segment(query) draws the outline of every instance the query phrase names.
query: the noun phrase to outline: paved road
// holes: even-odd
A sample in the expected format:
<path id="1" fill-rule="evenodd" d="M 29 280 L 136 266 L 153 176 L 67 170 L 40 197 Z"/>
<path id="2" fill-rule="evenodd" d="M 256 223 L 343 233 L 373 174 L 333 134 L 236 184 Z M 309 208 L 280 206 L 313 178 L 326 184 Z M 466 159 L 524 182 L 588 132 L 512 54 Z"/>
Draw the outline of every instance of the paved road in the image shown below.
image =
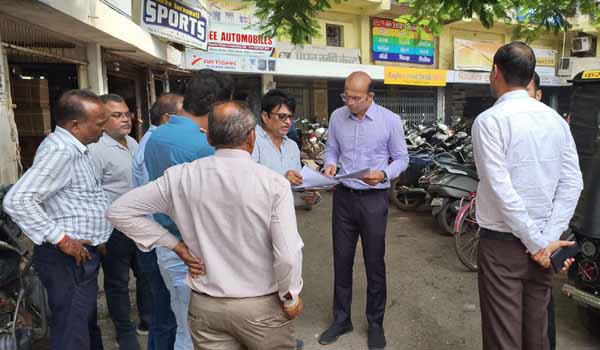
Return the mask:
<path id="1" fill-rule="evenodd" d="M 439 235 L 439 230 L 427 213 L 405 213 L 390 207 L 387 235 L 388 299 L 385 326 L 388 342 L 388 349 L 451 350 L 481 350 L 479 306 L 475 273 L 467 273 L 454 254 L 452 237 Z M 312 211 L 298 211 L 298 220 L 301 233 L 305 242 L 304 261 L 304 275 L 305 285 L 303 295 L 306 305 L 305 314 L 297 321 L 297 335 L 305 341 L 307 350 L 366 349 L 366 320 L 364 315 L 366 291 L 365 272 L 360 249 L 355 264 L 355 280 L 353 314 L 354 332 L 341 338 L 335 345 L 323 347 L 317 343 L 317 336 L 327 326 L 331 319 L 332 283 L 332 262 L 330 227 L 331 195 L 325 193 L 323 202 Z M 558 324 L 558 349 L 583 350 L 600 349 L 600 338 L 595 338 L 585 331 L 577 317 L 577 310 L 571 302 L 557 292 L 561 281 L 557 279 L 555 293 Z M 100 306 L 106 350 L 115 349 L 113 326 L 106 317 L 105 307 Z M 105 306 L 104 295 L 98 300 Z"/>

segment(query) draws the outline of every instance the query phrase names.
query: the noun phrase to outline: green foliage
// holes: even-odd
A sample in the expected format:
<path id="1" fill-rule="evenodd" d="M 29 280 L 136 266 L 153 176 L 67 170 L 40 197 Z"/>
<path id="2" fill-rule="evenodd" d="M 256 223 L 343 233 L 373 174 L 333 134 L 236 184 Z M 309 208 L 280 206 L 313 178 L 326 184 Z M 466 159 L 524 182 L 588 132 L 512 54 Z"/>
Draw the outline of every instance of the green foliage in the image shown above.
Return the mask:
<path id="1" fill-rule="evenodd" d="M 290 37 L 292 43 L 297 44 L 304 44 L 307 38 L 319 36 L 319 27 L 316 17 L 319 12 L 330 9 L 332 3 L 339 3 L 347 0 L 246 0 L 255 3 L 257 10 L 256 15 L 261 21 L 258 27 L 264 35 L 272 36 L 283 35 Z"/>
<path id="2" fill-rule="evenodd" d="M 392 0 L 410 6 L 411 14 L 400 16 L 397 21 L 403 23 L 427 27 L 436 35 L 440 34 L 443 28 L 447 24 L 476 16 L 485 28 L 489 28 L 498 22 L 514 24 L 513 37 L 532 42 L 542 31 L 551 31 L 556 32 L 570 29 L 572 26 L 567 19 L 576 14 L 578 8 L 580 14 L 589 14 L 597 24 L 600 17 L 600 8 L 594 0 Z M 243 0 L 255 3 L 257 10 L 256 16 L 262 21 L 257 27 L 265 34 L 270 36 L 283 35 L 290 37 L 291 41 L 296 44 L 304 44 L 308 37 L 314 37 L 319 35 L 319 29 L 316 17 L 319 12 L 330 9 L 332 3 L 339 3 L 350 0 Z M 518 22 L 515 17 L 517 13 L 520 15 Z"/>
<path id="3" fill-rule="evenodd" d="M 485 28 L 491 28 L 497 21 L 515 25 L 513 31 L 513 38 L 532 42 L 543 31 L 557 32 L 570 29 L 572 25 L 568 19 L 576 14 L 578 8 L 580 14 L 591 15 L 595 23 L 600 17 L 600 9 L 594 0 L 395 0 L 399 3 L 403 3 L 411 7 L 411 14 L 400 16 L 397 20 L 401 22 L 417 25 L 426 24 L 434 34 L 439 35 L 443 29 L 444 25 L 476 16 Z"/>

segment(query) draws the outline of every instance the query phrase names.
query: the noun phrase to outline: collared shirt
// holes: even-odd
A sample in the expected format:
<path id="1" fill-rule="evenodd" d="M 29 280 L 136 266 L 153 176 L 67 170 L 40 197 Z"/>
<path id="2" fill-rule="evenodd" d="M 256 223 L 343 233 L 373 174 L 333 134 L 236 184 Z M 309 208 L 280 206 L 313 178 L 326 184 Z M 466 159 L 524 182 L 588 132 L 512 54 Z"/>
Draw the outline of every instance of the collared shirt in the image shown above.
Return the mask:
<path id="1" fill-rule="evenodd" d="M 138 148 L 138 143 L 130 136 L 125 136 L 127 147 L 124 146 L 107 134 L 105 132 L 98 142 L 93 144 L 89 145 L 89 152 L 94 164 L 97 178 L 100 178 L 102 187 L 107 194 L 111 203 L 123 194 L 129 191 L 133 188 L 133 174 L 132 169 L 133 161 L 133 157 Z"/>
<path id="2" fill-rule="evenodd" d="M 167 123 L 154 130 L 145 147 L 144 160 L 149 176 L 149 180 L 152 181 L 163 175 L 166 170 L 172 166 L 193 161 L 200 158 L 212 155 L 214 154 L 214 148 L 209 144 L 206 136 L 195 122 L 189 118 L 180 116 L 172 115 Z M 157 214 L 153 217 L 174 235 L 179 236 L 179 231 L 177 227 L 169 217 L 163 214 Z"/>
<path id="3" fill-rule="evenodd" d="M 193 256 L 201 258 L 205 263 L 207 275 L 194 279 L 187 275 L 187 282 L 193 290 L 215 297 L 227 297 L 240 298 L 260 296 L 278 292 L 281 300 L 289 291 L 295 300 L 302 288 L 302 251 L 303 243 L 298 233 L 291 189 L 287 180 L 275 172 L 256 163 L 246 151 L 220 148 L 215 155 L 169 168 L 162 177 L 119 198 L 109 210 L 108 216 L 115 226 L 138 244 L 148 249 L 158 244 L 173 249 L 179 239 L 145 215 L 161 211 L 173 218 Z"/>
<path id="4" fill-rule="evenodd" d="M 518 90 L 504 94 L 491 108 L 476 117 L 472 130 L 472 134 L 476 165 L 480 179 L 477 195 L 478 199 L 476 209 L 477 219 L 480 226 L 493 230 L 511 233 L 518 237 L 532 254 L 545 247 L 552 241 L 557 240 L 567 227 L 575 209 L 583 184 L 575 145 L 567 123 L 551 108 L 529 97 L 525 90 Z"/>
<path id="5" fill-rule="evenodd" d="M 109 200 L 100 185 L 100 180 L 96 177 L 87 147 L 66 130 L 57 126 L 55 131 L 46 137 L 37 150 L 32 166 L 11 189 L 4 200 L 4 209 L 35 244 L 40 245 L 45 242 L 55 244 L 66 234 L 75 239 L 91 240 L 93 245 L 98 245 L 107 241 L 113 229 L 105 216 L 105 212 L 109 205 Z"/>
<path id="6" fill-rule="evenodd" d="M 275 171 L 284 176 L 290 170 L 301 171 L 300 155 L 300 151 L 297 144 L 286 136 L 283 136 L 283 141 L 279 149 L 276 147 L 267 133 L 260 125 L 257 125 L 256 130 L 256 140 L 252 156 L 257 162 Z"/>
<path id="7" fill-rule="evenodd" d="M 325 154 L 325 166 L 341 164 L 339 175 L 343 175 L 368 168 L 373 171 L 382 169 L 387 175 L 389 181 L 372 187 L 359 179 L 345 179 L 340 181 L 346 186 L 356 189 L 389 188 L 391 179 L 398 177 L 407 167 L 409 160 L 401 118 L 396 114 L 372 102 L 364 117 L 361 121 L 352 114 L 347 106 L 336 109 L 331 115 L 328 132 L 328 137 Z M 392 162 L 388 164 L 391 158 Z"/>
<path id="8" fill-rule="evenodd" d="M 133 160 L 133 183 L 135 187 L 141 186 L 149 182 L 149 178 L 148 171 L 144 162 L 144 155 L 146 144 L 150 138 L 153 131 L 158 127 L 151 124 L 149 128 L 140 141 L 137 152 L 135 154 Z"/>

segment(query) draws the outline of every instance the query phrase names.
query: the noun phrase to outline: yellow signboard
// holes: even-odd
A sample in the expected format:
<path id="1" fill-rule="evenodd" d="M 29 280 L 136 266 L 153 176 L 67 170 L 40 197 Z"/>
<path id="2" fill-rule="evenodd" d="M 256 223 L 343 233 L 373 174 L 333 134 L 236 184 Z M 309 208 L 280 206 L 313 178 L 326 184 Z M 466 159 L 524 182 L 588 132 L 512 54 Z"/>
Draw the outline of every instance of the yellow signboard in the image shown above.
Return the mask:
<path id="1" fill-rule="evenodd" d="M 399 85 L 430 86 L 446 86 L 446 76 L 447 72 L 446 70 L 432 69 L 423 69 L 386 66 L 384 69 L 384 84 Z"/>
<path id="2" fill-rule="evenodd" d="M 595 70 L 591 71 L 584 71 L 582 75 L 582 79 L 600 79 L 600 70 Z"/>

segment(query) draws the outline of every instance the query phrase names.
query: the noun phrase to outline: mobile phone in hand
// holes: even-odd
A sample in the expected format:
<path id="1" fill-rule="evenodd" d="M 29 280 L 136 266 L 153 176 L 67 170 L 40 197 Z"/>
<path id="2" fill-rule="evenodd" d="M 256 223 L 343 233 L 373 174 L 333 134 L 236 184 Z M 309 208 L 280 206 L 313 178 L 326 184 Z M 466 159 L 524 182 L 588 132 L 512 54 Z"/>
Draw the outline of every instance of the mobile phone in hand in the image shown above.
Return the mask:
<path id="1" fill-rule="evenodd" d="M 572 241 L 576 243 L 572 246 L 560 247 L 552 254 L 550 258 L 552 267 L 555 273 L 559 273 L 562 269 L 564 267 L 564 263 L 567 259 L 575 257 L 581 250 L 580 246 L 577 241 L 573 234 L 568 237 L 567 241 Z"/>

